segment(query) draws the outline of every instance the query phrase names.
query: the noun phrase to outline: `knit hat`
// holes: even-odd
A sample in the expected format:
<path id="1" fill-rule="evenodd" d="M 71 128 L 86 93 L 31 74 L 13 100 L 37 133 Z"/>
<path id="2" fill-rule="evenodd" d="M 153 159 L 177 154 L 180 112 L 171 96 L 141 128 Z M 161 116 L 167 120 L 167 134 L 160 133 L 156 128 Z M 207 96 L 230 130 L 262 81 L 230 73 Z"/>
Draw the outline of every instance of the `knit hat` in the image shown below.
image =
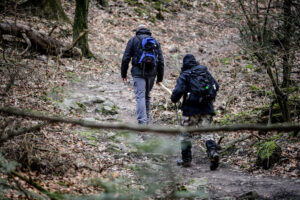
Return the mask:
<path id="1" fill-rule="evenodd" d="M 199 65 L 199 64 L 196 60 L 194 56 L 191 54 L 186 54 L 183 59 L 183 65 L 181 69 L 183 71 L 184 71 L 193 67 Z"/>
<path id="2" fill-rule="evenodd" d="M 142 24 L 139 24 L 136 30 L 139 30 L 143 28 L 146 28 L 146 25 Z"/>

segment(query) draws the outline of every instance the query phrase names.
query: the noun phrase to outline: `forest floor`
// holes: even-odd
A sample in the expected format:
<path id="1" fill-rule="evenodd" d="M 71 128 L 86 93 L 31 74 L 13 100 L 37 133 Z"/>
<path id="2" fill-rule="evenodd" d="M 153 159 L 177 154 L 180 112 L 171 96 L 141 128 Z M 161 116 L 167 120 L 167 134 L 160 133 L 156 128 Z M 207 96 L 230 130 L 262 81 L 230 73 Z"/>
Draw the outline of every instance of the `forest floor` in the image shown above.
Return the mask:
<path id="1" fill-rule="evenodd" d="M 295 179 L 266 176 L 262 173 L 249 173 L 239 169 L 241 166 L 233 166 L 229 160 L 232 157 L 227 155 L 221 159 L 220 166 L 216 171 L 209 170 L 209 161 L 207 158 L 204 145 L 200 138 L 195 137 L 193 152 L 193 164 L 191 168 L 183 168 L 176 165 L 176 159 L 180 158 L 180 149 L 178 136 L 157 136 L 157 134 L 145 133 L 130 133 L 126 132 L 116 133 L 111 132 L 109 136 L 114 138 L 112 140 L 114 149 L 110 155 L 118 158 L 121 157 L 122 162 L 127 159 L 131 160 L 126 164 L 131 166 L 131 169 L 136 170 L 137 165 L 146 166 L 144 170 L 152 171 L 155 178 L 147 177 L 153 181 L 158 181 L 162 176 L 166 182 L 174 179 L 178 179 L 175 185 L 176 189 L 180 189 L 192 191 L 202 191 L 212 199 L 230 199 L 241 198 L 244 194 L 254 192 L 253 196 L 257 199 L 296 199 L 300 197 L 300 180 Z M 106 102 L 111 102 L 119 107 L 119 113 L 113 117 L 109 115 L 106 119 L 100 116 L 95 116 L 95 112 L 91 112 L 88 119 L 104 121 L 119 120 L 123 122 L 132 123 L 135 119 L 135 98 L 132 86 L 124 85 L 120 80 L 119 73 L 107 73 L 103 75 L 101 80 L 94 82 L 88 81 L 83 84 L 79 84 L 71 89 L 72 96 L 77 96 L 84 92 L 84 98 L 100 95 L 94 92 L 101 90 Z M 165 95 L 161 88 L 156 85 L 153 90 L 153 98 L 159 99 Z M 167 125 L 173 125 L 165 121 L 165 115 L 153 120 L 152 124 Z M 171 171 L 171 175 L 162 169 L 165 165 Z M 97 135 L 97 131 L 94 130 L 93 135 Z M 101 145 L 110 146 L 105 143 Z M 246 149 L 242 151 L 250 151 Z M 117 169 L 114 173 L 118 173 Z M 137 184 L 142 180 L 138 180 Z"/>
<path id="2" fill-rule="evenodd" d="M 121 58 L 127 42 L 134 34 L 133 28 L 142 23 L 150 27 L 154 37 L 161 43 L 165 61 L 165 74 L 163 83 L 170 89 L 174 87 L 179 73 L 183 56 L 187 53 L 193 53 L 200 63 L 207 66 L 220 85 L 220 89 L 215 105 L 216 111 L 215 124 L 246 123 L 257 122 L 259 113 L 254 110 L 265 107 L 271 102 L 267 93 L 271 91 L 271 85 L 265 72 L 257 63 L 253 63 L 248 55 L 238 46 L 239 40 L 238 31 L 231 22 L 224 20 L 225 12 L 222 7 L 216 8 L 212 5 L 186 9 L 174 6 L 176 13 L 165 13 L 164 21 L 156 20 L 154 25 L 147 19 L 137 15 L 136 7 L 118 7 L 118 2 L 111 3 L 108 9 L 99 9 L 92 0 L 89 13 L 89 39 L 90 47 L 97 59 L 74 60 L 66 58 L 59 59 L 34 53 L 19 62 L 27 65 L 7 97 L 1 97 L 1 105 L 32 109 L 95 121 L 135 123 L 135 100 L 130 73 L 127 86 L 122 83 L 120 73 Z M 193 149 L 193 162 L 191 168 L 182 168 L 176 165 L 175 159 L 180 157 L 179 137 L 127 131 L 101 130 L 90 129 L 64 124 L 48 125 L 39 135 L 29 134 L 6 143 L 1 148 L 4 156 L 18 161 L 24 174 L 30 174 L 31 178 L 47 189 L 64 194 L 81 194 L 90 195 L 105 192 L 129 193 L 133 195 L 141 191 L 149 199 L 174 199 L 174 191 L 184 195 L 190 195 L 196 199 L 242 199 L 246 193 L 251 192 L 254 199 L 300 199 L 300 143 L 299 138 L 294 138 L 288 133 L 278 133 L 277 141 L 282 149 L 283 159 L 268 171 L 255 166 L 257 148 L 253 145 L 257 142 L 257 137 L 252 137 L 238 144 L 232 149 L 222 154 L 219 169 L 210 172 L 204 144 L 199 138 L 195 137 Z M 155 84 L 151 93 L 152 99 L 152 124 L 171 126 L 176 124 L 174 111 L 169 95 Z M 47 32 L 52 26 L 37 17 L 19 21 L 33 25 L 37 29 Z M 227 143 L 250 132 L 243 132 L 216 134 L 216 139 L 225 135 L 221 146 L 225 147 Z M 62 33 L 67 34 L 70 27 L 65 25 L 54 31 L 53 36 L 62 37 Z M 63 2 L 70 19 L 74 14 L 74 3 Z M 12 199 L 25 198 L 23 194 L 10 193 L 8 197 Z M 273 138 L 277 133 L 270 132 L 263 136 Z M 23 187 L 30 191 L 35 190 L 29 186 Z M 69 37 L 64 37 L 65 42 L 71 42 Z M 24 81 L 26 77 L 31 75 L 32 79 Z M 113 189 L 107 189 L 107 184 Z"/>

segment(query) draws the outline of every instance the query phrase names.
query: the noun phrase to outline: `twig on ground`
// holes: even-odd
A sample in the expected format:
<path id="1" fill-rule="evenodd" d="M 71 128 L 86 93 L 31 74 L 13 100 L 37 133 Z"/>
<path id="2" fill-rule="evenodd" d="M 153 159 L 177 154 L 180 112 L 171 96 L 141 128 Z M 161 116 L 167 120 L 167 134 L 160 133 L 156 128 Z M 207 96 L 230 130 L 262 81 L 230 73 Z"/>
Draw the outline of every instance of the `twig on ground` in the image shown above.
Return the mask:
<path id="1" fill-rule="evenodd" d="M 71 45 L 63 50 L 64 52 L 67 51 L 68 51 L 75 47 L 75 46 L 81 38 L 85 36 L 89 31 L 88 30 L 84 30 L 84 31 L 80 33 L 78 37 L 75 39 Z"/>
<path id="2" fill-rule="evenodd" d="M 49 38 L 51 36 L 54 31 L 58 26 L 56 25 L 55 24 L 48 34 Z"/>
<path id="3" fill-rule="evenodd" d="M 49 124 L 48 122 L 43 122 L 45 123 L 41 123 L 35 126 L 27 128 L 23 128 L 19 130 L 8 130 L 5 136 L 0 137 L 0 144 L 1 144 L 17 136 L 22 135 L 29 132 L 41 130 L 40 129 L 43 127 Z"/>
<path id="4" fill-rule="evenodd" d="M 105 170 L 115 165 L 117 165 L 117 163 L 112 164 L 104 165 L 103 167 L 99 167 L 99 169 L 94 168 L 88 165 L 85 165 L 81 167 L 76 167 L 79 168 L 84 168 L 89 170 L 92 171 L 96 172 L 100 174 Z"/>
<path id="5" fill-rule="evenodd" d="M 267 139 L 263 138 L 260 136 L 254 133 L 250 133 L 252 134 L 242 136 L 226 144 L 224 150 L 221 152 L 224 152 L 231 148 L 232 146 L 236 144 L 252 137 L 253 136 L 259 139 L 260 140 L 265 140 Z"/>
<path id="6" fill-rule="evenodd" d="M 25 40 L 27 44 L 27 48 L 25 50 L 19 54 L 21 56 L 25 54 L 31 47 L 32 46 L 31 43 L 30 39 L 27 37 L 25 33 L 22 33 L 22 35 Z"/>
<path id="7" fill-rule="evenodd" d="M 217 144 L 220 145 L 224 137 L 224 135 L 219 138 L 221 139 L 219 139 Z"/>
<path id="8" fill-rule="evenodd" d="M 46 195 L 52 200 L 59 200 L 63 198 L 58 197 L 58 196 L 51 193 L 47 190 L 37 183 L 31 180 L 26 177 L 15 171 L 12 171 L 11 174 L 19 178 L 35 188 L 41 192 Z"/>
<path id="9" fill-rule="evenodd" d="M 16 185 L 16 188 L 15 189 L 20 191 L 25 195 L 27 199 L 30 199 L 30 197 L 28 193 L 25 189 L 23 189 L 20 183 L 15 179 L 13 179 Z"/>
<path id="10" fill-rule="evenodd" d="M 248 134 L 250 135 L 245 135 L 238 138 L 226 144 L 222 151 L 220 152 L 225 152 L 229 150 L 231 147 L 237 143 L 238 143 L 250 138 L 251 136 L 252 138 L 252 134 Z"/>

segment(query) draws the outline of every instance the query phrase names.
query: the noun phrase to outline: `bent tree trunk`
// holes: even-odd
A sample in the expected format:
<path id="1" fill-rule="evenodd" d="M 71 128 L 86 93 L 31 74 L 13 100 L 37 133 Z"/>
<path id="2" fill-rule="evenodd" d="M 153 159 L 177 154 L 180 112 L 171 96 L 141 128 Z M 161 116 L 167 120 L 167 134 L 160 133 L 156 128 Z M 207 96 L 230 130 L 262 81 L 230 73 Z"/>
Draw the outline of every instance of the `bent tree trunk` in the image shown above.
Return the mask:
<path id="1" fill-rule="evenodd" d="M 33 14 L 50 19 L 54 19 L 63 22 L 70 22 L 69 18 L 68 18 L 63 9 L 62 6 L 61 0 L 30 0 L 20 6 L 23 8 L 29 7 L 33 13 Z"/>
<path id="2" fill-rule="evenodd" d="M 74 22 L 73 27 L 73 39 L 74 41 L 78 37 L 81 32 L 83 32 L 88 29 L 88 14 L 89 0 L 76 0 L 76 6 Z M 85 34 L 78 42 L 76 46 L 80 48 L 82 52 L 82 55 L 86 57 L 92 57 L 93 55 L 89 49 L 88 40 L 88 34 Z"/>

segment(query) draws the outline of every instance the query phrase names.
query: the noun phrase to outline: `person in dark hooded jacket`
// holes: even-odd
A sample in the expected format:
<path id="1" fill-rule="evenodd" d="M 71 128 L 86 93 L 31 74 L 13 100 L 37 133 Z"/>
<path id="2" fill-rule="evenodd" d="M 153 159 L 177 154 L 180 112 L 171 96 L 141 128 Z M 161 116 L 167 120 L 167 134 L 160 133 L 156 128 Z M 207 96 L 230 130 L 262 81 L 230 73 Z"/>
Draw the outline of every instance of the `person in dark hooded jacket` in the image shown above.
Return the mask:
<path id="1" fill-rule="evenodd" d="M 208 71 L 207 67 L 203 66 L 198 63 L 193 55 L 188 54 L 184 56 L 183 63 L 180 76 L 178 77 L 176 85 L 172 93 L 171 98 L 172 102 L 177 103 L 183 95 L 183 102 L 181 107 L 182 113 L 182 117 L 181 126 L 210 126 L 212 122 L 212 118 L 215 114 L 213 105 L 213 101 L 205 102 L 191 102 L 187 100 L 187 95 L 189 92 L 189 82 L 192 71 L 199 70 L 205 71 L 211 76 L 215 86 L 218 92 L 219 86 L 217 82 L 211 75 Z M 210 158 L 210 169 L 214 170 L 218 167 L 219 157 L 217 150 L 217 146 L 215 142 L 214 138 L 212 134 L 203 134 L 202 137 L 206 144 L 208 157 Z M 178 161 L 178 164 L 187 167 L 191 166 L 192 156 L 191 150 L 192 146 L 191 135 L 187 133 L 182 133 L 181 148 L 182 160 Z"/>
<path id="2" fill-rule="evenodd" d="M 127 81 L 127 73 L 129 66 L 130 60 L 132 64 L 131 73 L 133 80 L 133 84 L 134 90 L 136 97 L 136 117 L 139 124 L 147 124 L 150 120 L 150 99 L 151 101 L 150 92 L 153 87 L 156 76 L 157 78 L 156 83 L 162 82 L 164 73 L 164 61 L 160 45 L 156 40 L 157 46 L 157 62 L 156 66 L 149 70 L 145 70 L 140 66 L 139 62 L 141 55 L 141 41 L 145 38 L 151 36 L 151 33 L 149 29 L 147 29 L 145 25 L 139 25 L 136 32 L 136 36 L 132 37 L 128 42 L 123 56 L 121 68 L 121 74 L 124 85 Z"/>

